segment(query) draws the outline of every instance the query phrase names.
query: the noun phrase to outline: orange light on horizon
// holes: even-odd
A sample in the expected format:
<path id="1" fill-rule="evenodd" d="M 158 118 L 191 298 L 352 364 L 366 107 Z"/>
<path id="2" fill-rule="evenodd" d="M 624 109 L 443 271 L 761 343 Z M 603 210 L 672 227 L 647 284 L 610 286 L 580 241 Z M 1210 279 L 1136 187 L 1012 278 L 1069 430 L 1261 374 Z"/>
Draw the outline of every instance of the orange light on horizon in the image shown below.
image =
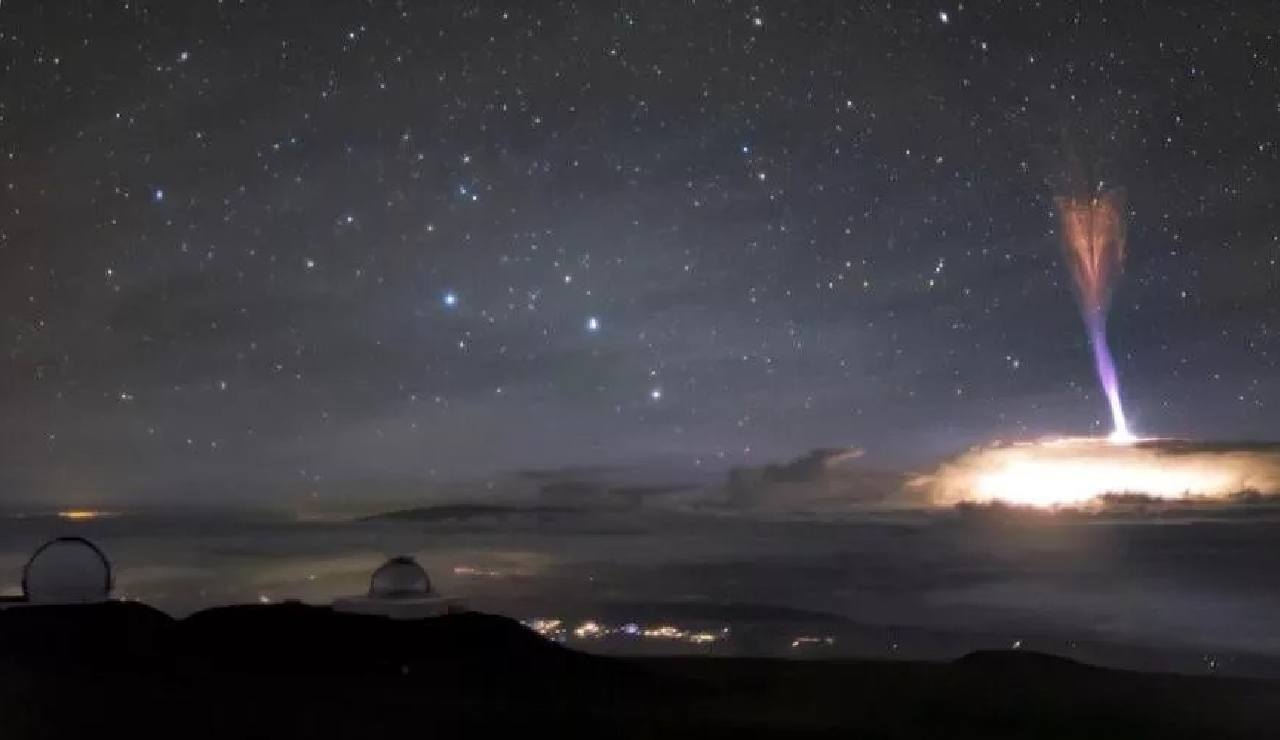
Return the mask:
<path id="1" fill-rule="evenodd" d="M 58 517 L 70 520 L 89 520 L 98 518 L 107 515 L 106 512 L 96 510 L 84 509 L 72 509 L 70 510 L 62 510 L 57 513 Z"/>

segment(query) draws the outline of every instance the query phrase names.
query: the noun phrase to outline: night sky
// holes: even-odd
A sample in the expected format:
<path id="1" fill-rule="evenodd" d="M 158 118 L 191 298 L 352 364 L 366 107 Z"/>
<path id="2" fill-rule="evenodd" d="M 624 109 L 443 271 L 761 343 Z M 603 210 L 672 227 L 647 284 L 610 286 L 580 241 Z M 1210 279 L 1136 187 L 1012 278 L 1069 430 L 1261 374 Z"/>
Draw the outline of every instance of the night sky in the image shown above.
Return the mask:
<path id="1" fill-rule="evenodd" d="M 1111 311 L 1111 340 L 1130 417 L 1138 433 L 1232 439 L 1276 436 L 1280 253 L 1280 8 L 1266 3 L 1061 3 L 430 2 L 113 2 L 5 0 L 0 15 L 0 501 L 290 499 L 310 493 L 396 487 L 574 465 L 678 466 L 711 471 L 788 459 L 816 447 L 862 447 L 871 466 L 914 467 L 989 439 L 1110 430 L 1059 244 L 1053 201 L 1081 173 L 1129 194 L 1129 259 Z"/>

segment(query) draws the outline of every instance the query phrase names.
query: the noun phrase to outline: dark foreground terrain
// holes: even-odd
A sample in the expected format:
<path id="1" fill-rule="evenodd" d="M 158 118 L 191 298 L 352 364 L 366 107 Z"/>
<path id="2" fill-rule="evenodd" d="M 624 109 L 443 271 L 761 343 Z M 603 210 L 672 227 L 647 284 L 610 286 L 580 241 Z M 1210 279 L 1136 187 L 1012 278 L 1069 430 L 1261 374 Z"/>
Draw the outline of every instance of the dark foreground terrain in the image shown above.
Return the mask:
<path id="1" fill-rule="evenodd" d="M 313 737 L 324 738 L 489 736 L 498 732 L 523 737 L 608 733 L 604 737 L 734 736 L 946 738 L 1275 737 L 1280 730 L 1280 684 L 1257 681 L 1145 674 L 1100 669 L 1027 651 L 975 653 L 953 663 L 830 662 L 697 658 L 625 660 L 592 656 L 561 648 L 503 617 L 471 613 L 414 622 L 396 622 L 295 604 L 219 608 L 178 620 L 138 603 L 0 609 L 0 720 L 3 738 L 66 737 L 110 729 L 112 737 Z"/>

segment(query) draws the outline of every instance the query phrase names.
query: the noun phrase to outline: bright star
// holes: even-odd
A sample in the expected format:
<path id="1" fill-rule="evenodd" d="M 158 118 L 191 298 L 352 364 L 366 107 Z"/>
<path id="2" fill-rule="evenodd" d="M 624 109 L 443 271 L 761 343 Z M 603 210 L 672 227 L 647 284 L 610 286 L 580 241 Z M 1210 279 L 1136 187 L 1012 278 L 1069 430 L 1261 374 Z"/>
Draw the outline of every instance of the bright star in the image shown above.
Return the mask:
<path id="1" fill-rule="evenodd" d="M 442 301 L 446 307 L 455 307 L 458 303 L 459 299 L 457 294 L 453 291 L 448 291 L 443 294 Z"/>

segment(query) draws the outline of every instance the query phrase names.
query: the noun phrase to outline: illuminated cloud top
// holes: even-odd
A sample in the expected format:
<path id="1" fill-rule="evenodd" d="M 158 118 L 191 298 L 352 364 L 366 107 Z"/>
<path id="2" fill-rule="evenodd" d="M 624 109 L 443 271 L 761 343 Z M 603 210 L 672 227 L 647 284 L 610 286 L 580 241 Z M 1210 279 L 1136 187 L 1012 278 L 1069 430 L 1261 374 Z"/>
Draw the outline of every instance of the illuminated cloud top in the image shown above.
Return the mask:
<path id="1" fill-rule="evenodd" d="M 1215 444 L 1168 440 L 1146 440 L 1131 444 L 1117 444 L 1094 438 L 1057 438 L 1031 442 L 1001 443 L 972 449 L 940 465 L 932 474 L 917 477 L 910 482 L 911 487 L 926 491 L 931 502 L 937 505 L 996 502 L 1037 507 L 1068 507 L 1088 504 L 1108 494 L 1133 494 L 1160 499 L 1221 499 L 1243 492 L 1280 493 L 1280 444 Z"/>

